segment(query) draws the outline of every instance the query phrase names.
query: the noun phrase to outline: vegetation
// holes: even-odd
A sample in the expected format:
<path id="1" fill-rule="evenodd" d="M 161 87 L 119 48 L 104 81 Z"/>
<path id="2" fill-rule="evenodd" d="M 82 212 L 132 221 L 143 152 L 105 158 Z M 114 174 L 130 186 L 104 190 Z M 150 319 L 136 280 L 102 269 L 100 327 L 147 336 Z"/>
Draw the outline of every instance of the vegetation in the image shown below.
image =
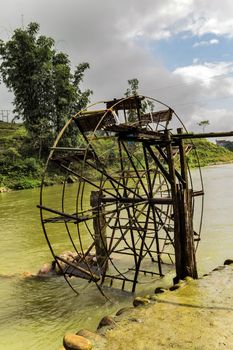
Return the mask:
<path id="1" fill-rule="evenodd" d="M 44 161 L 47 157 L 49 149 L 56 136 L 70 116 L 86 106 L 92 93 L 89 89 L 82 91 L 80 87 L 85 71 L 89 68 L 89 64 L 85 62 L 77 65 L 73 73 L 71 69 L 71 62 L 65 53 L 56 51 L 54 39 L 39 34 L 39 24 L 31 23 L 25 28 L 19 28 L 14 31 L 12 37 L 6 42 L 0 41 L 0 79 L 14 95 L 14 107 L 15 119 L 21 119 L 23 124 L 16 124 L 0 123 L 0 187 L 5 186 L 15 189 L 39 186 Z M 64 145 L 75 146 L 77 139 L 76 131 L 69 128 L 62 141 Z M 56 181 L 57 175 L 51 172 L 48 183 Z"/>
<path id="2" fill-rule="evenodd" d="M 14 110 L 17 118 L 21 117 L 28 132 L 30 147 L 33 151 L 34 155 L 41 159 L 47 153 L 49 146 L 57 133 L 65 123 L 68 117 L 78 110 L 85 107 L 91 92 L 89 89 L 82 92 L 80 86 L 83 79 L 84 73 L 89 66 L 89 63 L 81 63 L 75 69 L 74 73 L 71 72 L 71 65 L 68 56 L 62 52 L 56 52 L 54 39 L 39 34 L 39 24 L 35 23 L 30 23 L 26 29 L 20 28 L 15 30 L 10 40 L 6 42 L 0 41 L 0 59 L 1 57 L 0 71 L 3 81 L 9 90 L 14 93 Z M 71 130 L 64 143 L 75 145 L 75 136 Z"/>
<path id="3" fill-rule="evenodd" d="M 32 156 L 28 150 L 28 143 L 30 143 L 30 139 L 23 124 L 17 124 L 0 122 L 0 187 L 5 187 L 13 189 L 20 189 L 31 188 L 39 186 L 40 184 L 44 165 L 42 161 Z M 48 184 L 58 181 L 58 176 L 52 173 L 50 177 L 46 180 Z"/>
<path id="4" fill-rule="evenodd" d="M 206 166 L 216 164 L 228 163 L 233 162 L 233 152 L 230 151 L 223 147 L 218 146 L 215 144 L 205 139 L 195 139 L 197 140 L 193 140 L 193 143 L 196 148 L 196 151 L 199 158 L 200 164 L 202 166 Z M 191 151 L 188 158 L 189 158 L 189 166 L 194 167 L 198 166 L 194 154 L 195 156 L 195 150 L 194 150 L 192 151 Z"/>
<path id="5" fill-rule="evenodd" d="M 28 151 L 28 142 L 31 143 L 27 132 L 23 124 L 16 124 L 0 122 L 0 187 L 7 187 L 13 189 L 23 189 L 36 187 L 40 185 L 44 165 L 42 161 L 32 156 Z M 208 165 L 233 162 L 233 153 L 223 147 L 220 147 L 204 139 L 193 140 L 199 157 L 201 166 L 206 166 Z M 114 149 L 111 145 L 106 145 L 106 139 L 96 146 L 102 149 L 111 148 L 112 150 L 112 167 L 114 171 L 115 158 Z M 49 178 L 46 179 L 46 183 L 49 185 L 60 181 L 59 174 L 50 171 Z M 194 156 L 195 150 L 194 150 L 189 153 L 189 165 L 194 168 L 198 165 Z M 137 149 L 136 148 L 135 153 L 139 159 L 142 154 L 137 154 Z"/>
<path id="6" fill-rule="evenodd" d="M 203 120 L 199 122 L 198 125 L 202 128 L 203 134 L 205 131 L 205 129 L 208 125 L 209 127 L 210 122 L 209 124 L 209 120 Z"/>

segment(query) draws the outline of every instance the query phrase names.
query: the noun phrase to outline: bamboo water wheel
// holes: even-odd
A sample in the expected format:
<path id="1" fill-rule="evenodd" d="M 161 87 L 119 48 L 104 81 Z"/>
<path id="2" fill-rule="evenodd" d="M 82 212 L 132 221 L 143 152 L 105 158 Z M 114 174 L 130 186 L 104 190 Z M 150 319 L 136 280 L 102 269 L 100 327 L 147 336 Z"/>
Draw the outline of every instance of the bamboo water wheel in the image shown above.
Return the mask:
<path id="1" fill-rule="evenodd" d="M 176 207 L 177 203 L 174 194 L 177 188 L 184 189 L 188 184 L 191 195 L 191 214 L 194 224 L 194 243 L 197 248 L 200 237 L 202 218 L 202 209 L 196 210 L 195 203 L 197 195 L 203 201 L 203 189 L 200 169 L 197 173 L 198 187 L 196 189 L 186 159 L 191 151 L 197 159 L 197 154 L 193 144 L 184 142 L 179 136 L 185 131 L 185 127 L 175 112 L 166 105 L 154 99 L 141 96 L 133 96 L 93 105 L 72 117 L 60 132 L 50 152 L 41 188 L 40 205 L 41 219 L 45 237 L 58 268 L 72 288 L 78 292 L 80 286 L 93 281 L 101 291 L 106 285 L 134 292 L 138 284 L 150 282 L 151 278 L 158 278 L 174 267 L 175 255 L 175 242 L 174 238 Z M 46 194 L 45 181 L 47 169 L 53 169 L 63 177 L 63 185 L 59 187 L 60 198 L 55 206 L 50 203 L 50 199 Z M 60 255 L 61 249 L 60 238 L 65 249 L 73 252 L 68 257 Z M 65 134 L 73 138 L 73 146 L 64 142 Z"/>

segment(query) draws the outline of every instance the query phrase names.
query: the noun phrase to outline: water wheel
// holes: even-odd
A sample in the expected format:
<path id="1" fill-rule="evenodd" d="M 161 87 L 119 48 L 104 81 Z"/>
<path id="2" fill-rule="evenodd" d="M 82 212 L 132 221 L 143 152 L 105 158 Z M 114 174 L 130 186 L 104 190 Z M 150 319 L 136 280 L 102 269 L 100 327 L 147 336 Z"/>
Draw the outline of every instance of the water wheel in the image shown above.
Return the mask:
<path id="1" fill-rule="evenodd" d="M 196 226 L 194 230 L 196 248 L 200 239 L 202 210 L 195 211 L 195 203 L 196 195 L 202 198 L 203 190 L 200 170 L 195 177 L 198 182 L 198 193 L 194 188 L 194 182 L 188 167 L 185 175 L 181 164 L 186 161 L 187 154 L 193 151 L 193 158 L 197 155 L 192 143 L 181 143 L 174 138 L 172 129 L 185 127 L 173 110 L 157 100 L 140 96 L 134 96 L 101 104 L 101 108 L 96 104 L 78 113 L 69 120 L 58 136 L 50 152 L 41 189 L 40 203 L 41 219 L 45 236 L 55 261 L 57 268 L 74 290 L 78 290 L 83 283 L 93 281 L 101 291 L 103 284 L 134 291 L 139 283 L 143 283 L 157 276 L 162 276 L 174 265 L 174 187 L 185 187 L 188 181 L 192 194 L 192 214 Z M 59 187 L 60 199 L 55 205 L 50 203 L 50 199 L 46 194 L 45 181 L 47 169 L 52 169 L 62 178 L 63 185 Z M 63 249 L 72 252 L 61 256 L 60 237 L 63 243 Z"/>

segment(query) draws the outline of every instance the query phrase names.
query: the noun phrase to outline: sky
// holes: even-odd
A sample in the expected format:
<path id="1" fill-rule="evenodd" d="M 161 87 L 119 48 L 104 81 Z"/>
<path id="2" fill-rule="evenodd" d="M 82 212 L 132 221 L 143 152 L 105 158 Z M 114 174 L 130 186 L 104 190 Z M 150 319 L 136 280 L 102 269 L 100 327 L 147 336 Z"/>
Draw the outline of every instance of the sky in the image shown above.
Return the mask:
<path id="1" fill-rule="evenodd" d="M 233 129 L 233 0 L 227 0 L 143 0 L 39 0 L 9 0 L 1 7 L 0 18 L 0 39 L 8 41 L 17 27 L 26 27 L 28 23 L 36 21 L 40 24 L 40 33 L 54 38 L 56 49 L 66 52 L 70 57 L 73 67 L 84 61 L 90 63 L 90 69 L 85 75 L 83 87 L 93 90 L 92 102 L 123 97 L 129 79 L 136 78 L 140 81 L 139 93 L 162 101 L 174 109 L 190 131 L 202 131 L 198 123 L 203 120 L 209 120 L 210 124 L 205 131 L 229 131 Z M 13 97 L 2 84 L 0 88 L 0 109 L 13 109 L 11 102 Z"/>

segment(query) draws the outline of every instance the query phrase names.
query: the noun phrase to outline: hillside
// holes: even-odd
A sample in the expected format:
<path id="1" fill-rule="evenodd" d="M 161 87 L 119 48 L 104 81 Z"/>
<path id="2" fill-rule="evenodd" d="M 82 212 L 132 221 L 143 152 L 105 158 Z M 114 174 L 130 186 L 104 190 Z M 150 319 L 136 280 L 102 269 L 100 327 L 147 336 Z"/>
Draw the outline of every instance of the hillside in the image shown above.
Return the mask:
<path id="1" fill-rule="evenodd" d="M 229 163 L 233 162 L 233 152 L 223 147 L 221 147 L 205 139 L 196 139 L 192 141 L 196 148 L 196 151 L 198 155 L 201 167 L 216 164 Z M 195 167 L 198 165 L 194 156 L 194 151 L 193 151 L 188 155 L 189 163 L 190 167 Z"/>
<path id="2" fill-rule="evenodd" d="M 43 163 L 39 160 L 31 153 L 31 149 L 29 145 L 29 139 L 23 124 L 15 124 L 0 122 L 0 191 L 6 190 L 8 188 L 16 190 L 19 189 L 38 187 L 40 184 L 43 171 Z M 196 147 L 196 150 L 199 156 L 200 164 L 201 166 L 205 166 L 215 164 L 228 163 L 233 162 L 233 152 L 226 149 L 204 139 L 194 140 L 193 142 Z M 190 167 L 195 167 L 198 165 L 195 157 L 195 149 L 188 154 Z M 53 173 L 46 179 L 47 184 L 51 184 L 59 181 L 59 176 Z"/>

